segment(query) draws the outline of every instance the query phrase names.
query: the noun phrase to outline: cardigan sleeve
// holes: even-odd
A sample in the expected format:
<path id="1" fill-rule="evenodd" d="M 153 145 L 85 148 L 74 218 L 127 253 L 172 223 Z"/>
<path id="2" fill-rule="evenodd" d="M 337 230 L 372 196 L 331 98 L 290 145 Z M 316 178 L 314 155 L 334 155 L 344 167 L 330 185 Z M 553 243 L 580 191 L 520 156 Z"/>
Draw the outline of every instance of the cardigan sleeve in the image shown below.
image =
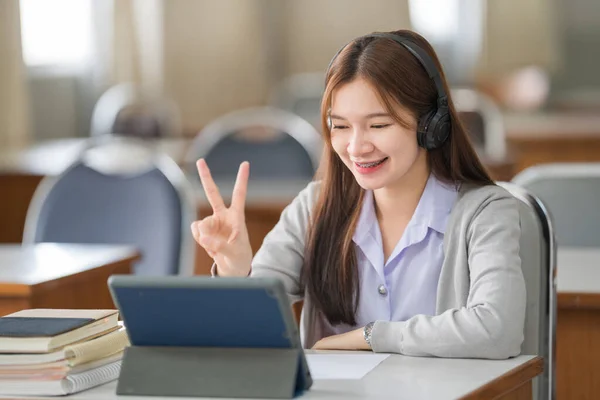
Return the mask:
<path id="1" fill-rule="evenodd" d="M 279 221 L 276 225 L 265 237 L 262 245 L 254 257 L 252 262 L 251 277 L 272 277 L 280 279 L 283 283 L 291 302 L 295 302 L 301 300 L 304 294 L 300 281 L 303 264 L 306 239 L 311 213 L 317 198 L 320 186 L 320 182 L 312 182 L 286 207 L 282 213 Z"/>
<path id="2" fill-rule="evenodd" d="M 521 270 L 520 247 L 520 220 L 517 200 L 508 194 L 491 200 L 477 211 L 462 233 L 462 237 L 453 244 L 466 246 L 466 251 L 456 252 L 457 257 L 449 262 L 467 263 L 470 282 L 466 305 L 462 307 L 449 309 L 436 316 L 417 315 L 403 322 L 376 321 L 372 331 L 372 347 L 375 352 L 391 352 L 414 356 L 430 356 L 501 359 L 519 355 L 523 338 L 526 303 L 525 281 Z M 440 284 L 453 285 L 449 280 Z"/>

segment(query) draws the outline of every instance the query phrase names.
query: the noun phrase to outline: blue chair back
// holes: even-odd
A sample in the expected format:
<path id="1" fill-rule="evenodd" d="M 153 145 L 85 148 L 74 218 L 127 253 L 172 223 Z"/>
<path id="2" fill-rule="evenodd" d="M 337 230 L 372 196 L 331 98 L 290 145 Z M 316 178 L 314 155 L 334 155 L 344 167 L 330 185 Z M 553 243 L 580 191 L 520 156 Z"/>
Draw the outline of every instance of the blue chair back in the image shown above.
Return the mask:
<path id="1" fill-rule="evenodd" d="M 126 244 L 135 246 L 142 253 L 142 260 L 136 265 L 135 273 L 143 275 L 160 275 L 189 274 L 193 273 L 191 246 L 185 245 L 190 239 L 186 233 L 195 217 L 194 207 L 190 200 L 188 188 L 182 189 L 181 184 L 185 185 L 184 175 L 170 159 L 160 157 L 163 165 L 151 165 L 147 168 L 120 174 L 98 170 L 81 159 L 76 162 L 57 178 L 46 178 L 36 193 L 28 214 L 24 242 L 42 242 L 104 244 Z M 165 161 L 171 169 L 167 174 L 164 170 Z M 171 181 L 175 173 L 178 182 Z"/>
<path id="2" fill-rule="evenodd" d="M 251 166 L 251 179 L 265 180 L 270 179 L 305 179 L 310 181 L 316 173 L 310 157 L 302 145 L 289 135 L 281 134 L 277 139 L 266 141 L 251 141 L 231 135 L 226 137 L 216 144 L 206 156 L 206 160 L 211 169 L 211 172 L 216 179 L 227 178 L 235 178 L 240 162 L 249 161 Z"/>
<path id="3" fill-rule="evenodd" d="M 258 107 L 233 112 L 225 115 L 208 124 L 196 137 L 186 157 L 186 170 L 189 175 L 197 178 L 196 161 L 200 158 L 205 158 L 215 179 L 228 179 L 236 176 L 240 162 L 250 161 L 250 180 L 257 180 L 312 180 L 317 170 L 322 150 L 321 136 L 312 125 L 300 117 L 290 112 L 270 107 Z M 255 129 L 261 137 L 253 137 L 248 131 Z"/>
<path id="4" fill-rule="evenodd" d="M 600 196 L 600 163 L 563 163 L 541 164 L 530 167 L 526 169 L 513 178 L 513 182 L 525 188 L 543 201 L 548 208 L 556 227 L 557 246 L 582 247 L 600 247 L 600 215 L 598 203 Z"/>

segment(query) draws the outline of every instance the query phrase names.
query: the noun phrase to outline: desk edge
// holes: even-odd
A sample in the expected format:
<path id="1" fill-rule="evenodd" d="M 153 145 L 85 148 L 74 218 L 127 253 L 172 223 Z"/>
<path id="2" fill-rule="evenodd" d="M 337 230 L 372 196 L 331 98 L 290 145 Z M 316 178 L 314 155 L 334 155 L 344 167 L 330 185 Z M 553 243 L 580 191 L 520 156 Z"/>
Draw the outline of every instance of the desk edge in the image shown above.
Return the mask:
<path id="1" fill-rule="evenodd" d="M 32 290 L 31 285 L 23 283 L 7 282 L 0 282 L 0 298 L 7 298 L 11 297 L 20 298 L 26 298 L 31 296 Z"/>
<path id="2" fill-rule="evenodd" d="M 92 271 L 101 268 L 111 268 L 125 263 L 128 264 L 132 264 L 142 258 L 141 253 L 137 250 L 133 250 L 130 255 L 104 264 L 97 265 L 92 268 L 72 274 L 64 276 L 59 276 L 52 279 L 40 281 L 33 281 L 28 283 L 14 282 L 0 282 L 0 285 L 2 297 L 10 297 L 5 295 L 10 295 L 22 297 L 30 297 L 34 292 L 43 291 L 47 285 L 53 285 L 64 280 L 69 280 L 80 275 L 85 272 Z"/>
<path id="3" fill-rule="evenodd" d="M 107 263 L 97 265 L 92 268 L 73 274 L 58 277 L 54 279 L 32 283 L 29 285 L 32 290 L 37 293 L 45 290 L 49 287 L 53 287 L 57 283 L 69 280 L 78 279 L 86 273 L 97 270 L 111 268 L 113 269 L 121 265 L 126 264 L 131 265 L 142 258 L 141 253 L 137 250 L 133 250 L 131 254 L 120 259 L 117 259 Z"/>
<path id="4" fill-rule="evenodd" d="M 544 368 L 543 357 L 536 356 L 530 360 L 518 366 L 462 397 L 461 400 L 473 400 L 496 399 L 516 389 L 542 373 Z"/>
<path id="5" fill-rule="evenodd" d="M 557 304 L 559 309 L 600 309 L 600 293 L 572 292 L 557 292 Z"/>

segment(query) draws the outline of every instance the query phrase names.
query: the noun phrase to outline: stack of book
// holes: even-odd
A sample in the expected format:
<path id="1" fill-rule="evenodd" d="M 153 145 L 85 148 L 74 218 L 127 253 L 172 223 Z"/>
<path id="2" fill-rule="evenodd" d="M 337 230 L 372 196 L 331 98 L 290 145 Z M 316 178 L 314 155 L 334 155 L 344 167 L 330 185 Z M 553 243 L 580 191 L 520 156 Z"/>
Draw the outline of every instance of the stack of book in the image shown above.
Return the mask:
<path id="1" fill-rule="evenodd" d="M 0 318 L 0 395 L 65 395 L 78 392 L 117 379 L 120 371 L 121 361 L 124 349 L 129 343 L 125 330 L 119 323 L 117 310 L 80 310 L 30 309 L 11 314 Z"/>

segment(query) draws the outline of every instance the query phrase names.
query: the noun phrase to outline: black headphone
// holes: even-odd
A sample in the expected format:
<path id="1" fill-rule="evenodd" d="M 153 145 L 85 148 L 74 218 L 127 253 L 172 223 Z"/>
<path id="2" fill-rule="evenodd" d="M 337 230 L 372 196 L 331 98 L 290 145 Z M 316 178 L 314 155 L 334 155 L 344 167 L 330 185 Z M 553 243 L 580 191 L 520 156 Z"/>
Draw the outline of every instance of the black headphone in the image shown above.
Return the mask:
<path id="1" fill-rule="evenodd" d="M 417 130 L 417 140 L 419 145 L 427 150 L 432 150 L 441 147 L 448 138 L 451 130 L 451 124 L 448 106 L 448 97 L 441 78 L 440 73 L 433 60 L 426 51 L 419 46 L 410 39 L 396 34 L 382 33 L 374 33 L 360 37 L 365 38 L 373 37 L 376 38 L 385 38 L 393 40 L 403 46 L 419 61 L 435 84 L 438 96 L 436 107 L 419 118 Z M 327 70 L 328 72 L 334 61 L 340 53 L 347 45 L 346 44 L 338 51 L 330 62 Z"/>

